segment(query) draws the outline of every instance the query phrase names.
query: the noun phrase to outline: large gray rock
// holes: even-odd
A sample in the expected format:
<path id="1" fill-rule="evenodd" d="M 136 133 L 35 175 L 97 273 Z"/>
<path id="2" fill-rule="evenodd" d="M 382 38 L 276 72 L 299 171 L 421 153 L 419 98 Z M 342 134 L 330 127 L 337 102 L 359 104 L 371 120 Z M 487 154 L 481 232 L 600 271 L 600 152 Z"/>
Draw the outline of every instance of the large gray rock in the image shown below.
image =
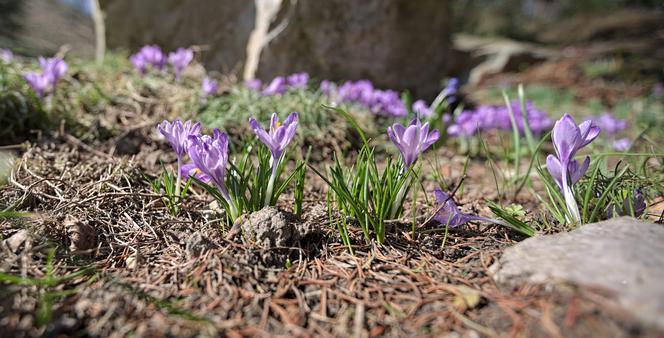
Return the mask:
<path id="1" fill-rule="evenodd" d="M 369 78 L 379 87 L 399 89 L 411 88 L 418 96 L 434 96 L 439 89 L 440 82 L 446 75 L 450 43 L 450 14 L 448 0 L 324 0 L 298 0 L 292 8 L 282 8 L 282 17 L 275 20 L 276 25 L 286 19 L 288 23 L 284 30 L 271 41 L 263 50 L 258 70 L 258 77 L 266 78 L 301 70 L 322 78 L 329 78 L 335 80 Z"/>
<path id="2" fill-rule="evenodd" d="M 112 48 L 126 48 L 134 51 L 146 44 L 157 44 L 168 51 L 181 47 L 200 45 L 206 47 L 202 54 L 202 60 L 209 68 L 228 72 L 240 69 L 244 62 L 247 41 L 254 26 L 255 12 L 254 1 L 247 0 L 101 0 L 100 4 L 105 13 L 106 21 L 108 46 Z"/>
<path id="3" fill-rule="evenodd" d="M 450 43 L 450 12 L 447 0 L 300 0 L 296 1 L 276 0 L 102 0 L 101 4 L 106 16 L 108 47 L 123 47 L 135 50 L 146 43 L 156 43 L 168 51 L 183 46 L 199 44 L 210 47 L 201 56 L 208 69 L 241 72 L 247 61 L 247 47 L 252 31 L 261 23 L 262 38 L 254 42 L 253 50 L 259 49 L 259 53 L 251 54 L 248 71 L 243 74 L 250 79 L 255 74 L 263 80 L 269 80 L 278 75 L 285 75 L 298 71 L 306 71 L 316 77 L 337 80 L 368 78 L 382 88 L 411 89 L 419 96 L 434 96 L 439 88 L 440 81 L 446 77 Z M 278 6 L 276 11 L 263 11 L 278 14 L 256 21 L 257 2 L 262 9 Z"/>
<path id="4" fill-rule="evenodd" d="M 529 238 L 507 249 L 499 261 L 490 268 L 496 282 L 504 286 L 514 286 L 524 283 L 537 283 L 554 284 L 558 282 L 569 282 L 577 284 L 599 286 L 614 292 L 617 301 L 637 318 L 648 324 L 664 329 L 664 226 L 640 221 L 631 218 L 623 217 L 597 223 L 585 225 L 578 229 L 567 233 Z"/>

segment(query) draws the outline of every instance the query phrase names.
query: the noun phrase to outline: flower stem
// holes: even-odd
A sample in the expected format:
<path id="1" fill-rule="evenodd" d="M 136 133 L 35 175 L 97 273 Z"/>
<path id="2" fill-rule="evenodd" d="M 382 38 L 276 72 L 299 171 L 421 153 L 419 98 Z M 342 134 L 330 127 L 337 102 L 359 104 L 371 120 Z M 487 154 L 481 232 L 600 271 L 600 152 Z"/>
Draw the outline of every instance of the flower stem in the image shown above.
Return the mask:
<path id="1" fill-rule="evenodd" d="M 403 198 L 404 200 L 406 190 L 409 185 L 410 178 L 406 178 L 406 179 L 400 189 L 391 207 L 390 212 L 390 218 L 395 218 L 397 217 L 397 213 L 399 209 L 403 203 Z M 403 174 L 407 174 L 407 171 L 406 173 Z"/>
<path id="2" fill-rule="evenodd" d="M 275 160 L 273 160 L 272 172 L 268 183 L 268 188 L 267 186 L 264 202 L 264 207 L 265 207 L 269 206 L 272 199 L 272 195 L 274 187 L 274 184 L 276 180 L 277 174 L 278 165 L 279 161 Z"/>
<path id="3" fill-rule="evenodd" d="M 578 207 L 573 193 L 571 187 L 568 182 L 567 163 L 562 163 L 562 189 L 567 209 L 569 213 L 572 217 L 574 222 L 581 224 L 581 219 Z"/>

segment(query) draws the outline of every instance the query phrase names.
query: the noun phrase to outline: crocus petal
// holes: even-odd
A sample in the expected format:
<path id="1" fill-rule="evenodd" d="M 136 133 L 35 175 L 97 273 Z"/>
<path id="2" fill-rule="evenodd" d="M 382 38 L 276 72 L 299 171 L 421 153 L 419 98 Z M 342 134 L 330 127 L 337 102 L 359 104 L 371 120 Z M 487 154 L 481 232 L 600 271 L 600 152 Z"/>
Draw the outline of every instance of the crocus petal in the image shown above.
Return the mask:
<path id="1" fill-rule="evenodd" d="M 424 151 L 429 147 L 439 140 L 440 136 L 440 134 L 438 130 L 433 130 L 428 136 L 423 145 L 421 150 Z"/>
<path id="2" fill-rule="evenodd" d="M 571 183 L 572 185 L 579 181 L 580 179 L 585 173 L 588 170 L 590 162 L 590 159 L 587 155 L 586 157 L 582 164 L 579 166 L 577 161 L 572 161 L 569 168 Z"/>
<path id="3" fill-rule="evenodd" d="M 552 134 L 552 138 L 555 150 L 556 150 L 558 157 L 562 164 L 567 164 L 570 160 L 576 150 L 578 150 L 578 143 L 579 145 L 581 136 L 580 131 L 573 118 L 569 114 L 565 114 L 562 118 L 555 123 Z"/>
<path id="4" fill-rule="evenodd" d="M 559 187 L 562 187 L 562 170 L 560 161 L 553 155 L 549 154 L 546 159 L 547 170 L 548 170 L 551 175 L 555 180 Z"/>
<path id="5" fill-rule="evenodd" d="M 590 143 L 598 136 L 600 132 L 600 128 L 594 125 L 593 126 L 593 121 L 590 120 L 582 122 L 579 126 L 581 137 L 581 142 L 578 148 L 583 147 Z"/>
<path id="6" fill-rule="evenodd" d="M 271 149 L 276 148 L 276 146 L 273 142 L 272 138 L 262 127 L 254 118 L 250 118 L 249 123 L 254 132 L 261 142 L 263 143 Z"/>

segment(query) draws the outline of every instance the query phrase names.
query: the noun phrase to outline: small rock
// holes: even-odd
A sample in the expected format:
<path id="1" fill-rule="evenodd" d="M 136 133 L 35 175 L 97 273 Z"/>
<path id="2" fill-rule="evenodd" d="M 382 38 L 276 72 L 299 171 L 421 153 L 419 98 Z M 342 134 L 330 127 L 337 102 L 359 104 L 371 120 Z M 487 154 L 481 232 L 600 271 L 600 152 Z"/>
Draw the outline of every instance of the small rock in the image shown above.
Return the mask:
<path id="1" fill-rule="evenodd" d="M 211 250 L 214 246 L 213 242 L 208 238 L 203 236 L 203 235 L 199 230 L 189 236 L 186 241 L 185 246 L 185 250 L 188 260 L 194 259 L 198 257 L 207 250 Z"/>
<path id="2" fill-rule="evenodd" d="M 236 223 L 242 232 L 244 241 L 254 242 L 259 245 L 265 247 L 289 247 L 294 245 L 302 238 L 313 231 L 310 226 L 306 226 L 294 215 L 288 212 L 281 211 L 274 207 L 268 207 L 240 218 Z"/>
<path id="3" fill-rule="evenodd" d="M 90 250 L 96 247 L 97 236 L 96 231 L 92 226 L 73 217 L 68 217 L 64 223 L 67 235 L 70 241 L 70 246 L 69 248 L 71 252 Z"/>
<path id="4" fill-rule="evenodd" d="M 8 238 L 2 241 L 2 245 L 10 251 L 14 253 L 18 251 L 19 247 L 28 239 L 28 231 L 24 229 L 21 229 Z"/>
<path id="5" fill-rule="evenodd" d="M 598 223 L 585 225 L 571 232 L 529 238 L 507 249 L 499 261 L 490 268 L 494 279 L 499 284 L 512 287 L 524 283 L 553 284 L 560 281 L 584 285 L 600 286 L 613 292 L 618 302 L 637 319 L 648 325 L 654 325 L 664 330 L 664 254 L 664 226 L 640 221 L 625 216 Z"/>

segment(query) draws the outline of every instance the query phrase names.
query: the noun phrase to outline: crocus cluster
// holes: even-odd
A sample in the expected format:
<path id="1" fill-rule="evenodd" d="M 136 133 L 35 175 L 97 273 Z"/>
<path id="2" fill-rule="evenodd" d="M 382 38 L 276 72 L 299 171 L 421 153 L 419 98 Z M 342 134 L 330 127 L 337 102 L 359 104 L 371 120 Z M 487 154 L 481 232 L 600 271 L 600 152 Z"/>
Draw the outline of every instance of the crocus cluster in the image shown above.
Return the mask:
<path id="1" fill-rule="evenodd" d="M 49 58 L 39 57 L 39 61 L 41 68 L 41 72 L 30 72 L 25 74 L 24 77 L 27 82 L 30 86 L 37 94 L 41 98 L 48 96 L 53 92 L 59 80 L 67 71 L 68 67 L 64 60 L 60 58 Z"/>
<path id="2" fill-rule="evenodd" d="M 407 117 L 408 111 L 400 96 L 399 92 L 392 90 L 383 90 L 375 88 L 370 80 L 359 80 L 357 81 L 348 81 L 337 88 L 335 92 L 330 94 L 335 96 L 339 100 L 345 102 L 350 102 L 359 104 L 365 107 L 375 114 L 390 117 Z"/>
<path id="3" fill-rule="evenodd" d="M 156 70 L 160 71 L 165 69 L 168 63 L 173 69 L 176 78 L 179 78 L 183 72 L 193 59 L 193 50 L 189 48 L 178 48 L 175 52 L 170 52 L 167 56 L 158 45 L 147 45 L 143 47 L 136 53 L 130 56 L 130 60 L 135 69 L 141 74 L 145 74 L 150 70 Z"/>
<path id="4" fill-rule="evenodd" d="M 578 151 L 593 141 L 600 134 L 600 128 L 594 125 L 592 121 L 585 121 L 578 126 L 573 118 L 569 114 L 565 114 L 562 118 L 555 123 L 552 133 L 552 139 L 556 155 L 548 155 L 546 161 L 548 171 L 554 179 L 562 191 L 567 209 L 573 221 L 580 223 L 581 219 L 577 204 L 573 193 L 572 186 L 584 175 L 588 168 L 590 163 L 590 159 L 587 155 L 582 163 L 574 159 L 575 156 Z"/>
<path id="5" fill-rule="evenodd" d="M 304 72 L 298 72 L 290 75 L 286 77 L 282 76 L 277 76 L 268 84 L 264 88 L 261 80 L 255 79 L 245 81 L 245 86 L 249 89 L 255 91 L 260 91 L 262 95 L 268 96 L 275 95 L 280 95 L 285 93 L 290 89 L 306 88 L 310 78 L 308 73 Z"/>
<path id="6" fill-rule="evenodd" d="M 447 131 L 449 136 L 466 137 L 474 135 L 479 132 L 485 132 L 493 130 L 512 130 L 511 120 L 508 108 L 504 106 L 480 105 L 474 110 L 465 110 L 455 117 L 453 123 L 449 126 Z M 528 101 L 526 104 L 526 118 L 531 131 L 536 134 L 540 134 L 552 127 L 553 122 L 549 117 L 547 113 L 536 108 L 532 102 Z M 520 103 L 517 101 L 512 101 L 510 107 L 514 113 L 515 121 L 519 130 L 523 133 L 524 127 Z"/>
<path id="7" fill-rule="evenodd" d="M 178 166 L 176 188 L 176 195 L 179 195 L 181 180 L 193 177 L 206 184 L 213 184 L 226 203 L 230 217 L 234 220 L 239 216 L 239 209 L 226 185 L 226 178 L 229 159 L 228 149 L 229 145 L 228 135 L 214 128 L 213 135 L 200 135 L 201 124 L 197 122 L 175 120 L 174 122 L 164 121 L 156 127 L 171 145 L 176 155 Z M 249 122 L 260 141 L 266 145 L 271 154 L 272 173 L 266 190 L 265 205 L 269 205 L 271 201 L 280 163 L 283 159 L 285 149 L 295 136 L 298 120 L 298 113 L 292 113 L 281 123 L 275 113 L 272 117 L 268 130 L 263 129 L 255 119 L 251 118 Z M 183 164 L 185 155 L 189 156 L 191 163 Z"/>
<path id="8" fill-rule="evenodd" d="M 0 62 L 7 64 L 11 63 L 13 59 L 13 54 L 11 51 L 11 50 L 4 48 L 0 48 Z"/>

